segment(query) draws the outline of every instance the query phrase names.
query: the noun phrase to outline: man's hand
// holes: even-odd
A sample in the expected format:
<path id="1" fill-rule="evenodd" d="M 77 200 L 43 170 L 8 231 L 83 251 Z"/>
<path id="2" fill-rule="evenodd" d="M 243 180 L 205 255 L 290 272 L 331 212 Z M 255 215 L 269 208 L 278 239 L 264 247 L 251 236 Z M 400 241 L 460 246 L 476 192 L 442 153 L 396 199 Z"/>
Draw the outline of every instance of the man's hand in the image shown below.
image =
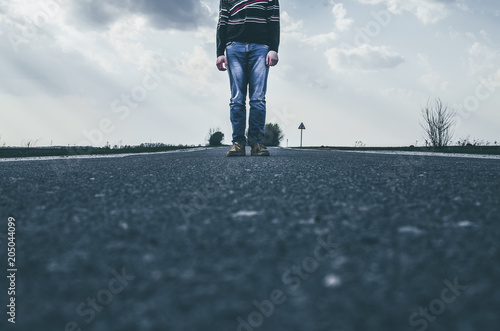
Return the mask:
<path id="1" fill-rule="evenodd" d="M 217 57 L 216 65 L 219 71 L 226 71 L 227 69 L 227 60 L 225 56 L 224 55 Z"/>
<path id="2" fill-rule="evenodd" d="M 266 58 L 266 65 L 271 66 L 271 67 L 276 65 L 279 61 L 278 53 L 274 51 L 269 51 Z"/>

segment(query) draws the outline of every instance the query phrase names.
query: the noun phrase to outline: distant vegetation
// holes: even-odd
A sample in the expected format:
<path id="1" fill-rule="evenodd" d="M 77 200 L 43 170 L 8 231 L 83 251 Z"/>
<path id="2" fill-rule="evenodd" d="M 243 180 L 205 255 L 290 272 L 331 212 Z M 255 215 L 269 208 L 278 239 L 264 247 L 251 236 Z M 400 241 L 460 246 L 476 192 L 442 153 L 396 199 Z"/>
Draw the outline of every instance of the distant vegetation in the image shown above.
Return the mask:
<path id="1" fill-rule="evenodd" d="M 278 124 L 268 123 L 265 126 L 265 135 L 263 143 L 267 146 L 279 146 L 284 137 L 282 130 Z"/>
<path id="2" fill-rule="evenodd" d="M 444 104 L 440 98 L 436 98 L 432 103 L 429 99 L 426 106 L 421 109 L 421 114 L 423 118 L 424 122 L 420 124 L 424 132 L 425 147 L 430 147 L 432 151 L 452 152 L 463 153 L 473 153 L 500 154 L 500 149 L 496 140 L 493 144 L 488 141 L 477 139 L 471 141 L 469 137 L 460 139 L 454 145 L 452 141 L 454 132 L 456 111 Z"/>
<path id="3" fill-rule="evenodd" d="M 265 126 L 265 134 L 263 142 L 265 146 L 279 146 L 284 137 L 283 132 L 281 128 L 278 124 L 271 123 L 267 123 Z M 208 133 L 206 140 L 208 146 L 222 146 L 223 138 L 224 140 L 224 135 L 219 128 L 211 128 Z M 246 134 L 248 137 L 248 129 Z"/>
<path id="4" fill-rule="evenodd" d="M 197 146 L 174 145 L 159 143 L 145 143 L 135 146 L 126 145 L 124 146 L 118 146 L 116 145 L 112 147 L 108 144 L 104 147 L 94 147 L 88 146 L 84 147 L 74 146 L 63 147 L 59 146 L 49 147 L 0 147 L 0 158 L 25 157 L 61 156 L 93 155 L 112 154 L 142 153 L 149 152 L 158 152 L 193 148 Z"/>
<path id="5" fill-rule="evenodd" d="M 25 147 L 35 147 L 37 143 L 38 143 L 40 139 L 35 139 L 37 140 L 23 140 L 22 145 Z"/>
<path id="6" fill-rule="evenodd" d="M 468 138 L 463 138 L 458 140 L 457 142 L 457 146 L 469 147 L 484 146 L 499 146 L 499 142 L 495 141 L 492 143 L 488 141 L 485 141 L 481 139 L 473 139 L 471 142 L 470 137 L 466 137 Z"/>
<path id="7" fill-rule="evenodd" d="M 224 139 L 224 133 L 221 132 L 220 128 L 211 128 L 208 133 L 207 138 L 207 142 L 209 146 L 222 146 L 222 143 Z"/>
<path id="8" fill-rule="evenodd" d="M 425 142 L 426 146 L 438 147 L 446 147 L 451 143 L 453 135 L 453 131 L 455 123 L 455 111 L 444 104 L 443 103 L 440 98 L 436 98 L 432 104 L 429 100 L 426 106 L 420 111 L 425 122 L 420 124 L 424 131 L 425 137 Z"/>
<path id="9" fill-rule="evenodd" d="M 357 148 L 361 148 L 366 147 L 366 143 L 365 145 L 362 141 L 356 141 L 355 143 L 355 147 Z"/>
<path id="10" fill-rule="evenodd" d="M 367 147 L 363 141 L 356 141 L 354 147 L 337 146 L 305 147 L 304 148 L 336 150 L 390 151 L 411 151 L 480 154 L 489 154 L 500 155 L 500 145 L 498 141 L 491 142 L 480 139 L 461 138 L 457 140 L 455 145 L 452 141 L 455 122 L 455 111 L 444 104 L 438 97 L 433 102 L 429 102 L 420 110 L 424 121 L 420 123 L 425 135 L 425 146 L 418 146 L 418 140 L 414 145 L 402 147 Z M 121 141 L 112 146 L 109 142 L 103 147 L 81 146 L 52 146 L 52 141 L 50 147 L 35 147 L 39 140 L 23 140 L 22 147 L 7 147 L 0 133 L 0 158 L 58 156 L 113 154 L 157 152 L 195 148 L 195 145 L 176 145 L 160 143 L 143 143 L 139 145 L 122 145 Z M 274 123 L 266 123 L 264 142 L 265 146 L 279 146 L 284 137 L 281 127 Z M 210 128 L 206 140 L 208 146 L 223 146 L 224 135 L 219 128 Z"/>

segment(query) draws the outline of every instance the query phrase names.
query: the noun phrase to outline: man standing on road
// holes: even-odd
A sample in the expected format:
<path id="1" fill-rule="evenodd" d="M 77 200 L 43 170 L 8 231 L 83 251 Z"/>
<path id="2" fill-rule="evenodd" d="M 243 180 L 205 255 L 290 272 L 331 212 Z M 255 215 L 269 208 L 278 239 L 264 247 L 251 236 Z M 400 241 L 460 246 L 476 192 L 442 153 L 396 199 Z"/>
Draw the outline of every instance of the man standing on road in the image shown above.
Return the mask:
<path id="1" fill-rule="evenodd" d="M 245 156 L 245 146 L 247 140 L 245 136 L 246 122 L 246 102 L 248 89 L 250 101 L 250 109 L 248 131 L 248 143 L 251 147 L 251 156 L 269 156 L 269 152 L 263 144 L 266 113 L 266 95 L 269 67 L 274 66 L 278 63 L 278 50 L 280 39 L 280 27 L 279 0 L 220 0 L 220 8 L 217 32 L 217 59 L 216 63 L 218 70 L 224 71 L 228 70 L 231 90 L 230 115 L 233 131 L 232 140 L 233 146 L 226 156 Z"/>

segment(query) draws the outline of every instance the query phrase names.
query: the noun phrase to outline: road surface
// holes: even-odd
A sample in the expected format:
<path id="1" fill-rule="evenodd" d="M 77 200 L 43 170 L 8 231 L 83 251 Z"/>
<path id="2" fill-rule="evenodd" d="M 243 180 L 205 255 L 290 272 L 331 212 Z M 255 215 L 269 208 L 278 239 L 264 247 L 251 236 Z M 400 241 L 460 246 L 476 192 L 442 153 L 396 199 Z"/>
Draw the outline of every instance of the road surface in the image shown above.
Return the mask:
<path id="1" fill-rule="evenodd" d="M 16 269 L 15 278 L 16 325 L 8 322 L 9 315 L 2 311 L 1 330 L 145 330 L 251 330 L 290 331 L 427 330 L 498 330 L 500 305 L 500 160 L 277 149 L 270 149 L 272 157 L 226 158 L 226 147 L 196 151 L 104 158 L 67 159 L 61 158 L 32 161 L 0 162 L 0 216 L 3 220 L 0 241 L 4 270 L 7 275 L 8 217 L 15 218 Z M 2 277 L 0 294 L 1 306 L 8 312 L 10 280 Z"/>

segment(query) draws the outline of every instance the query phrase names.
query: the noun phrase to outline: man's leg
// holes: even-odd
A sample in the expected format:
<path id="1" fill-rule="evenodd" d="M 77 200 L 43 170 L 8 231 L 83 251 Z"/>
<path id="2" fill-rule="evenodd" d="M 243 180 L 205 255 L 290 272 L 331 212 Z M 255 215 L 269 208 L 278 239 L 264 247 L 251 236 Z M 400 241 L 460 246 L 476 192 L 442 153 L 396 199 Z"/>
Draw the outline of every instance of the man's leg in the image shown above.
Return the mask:
<path id="1" fill-rule="evenodd" d="M 269 68 L 266 64 L 266 58 L 269 48 L 267 45 L 255 44 L 250 44 L 249 63 L 249 82 L 250 104 L 249 125 L 248 140 L 250 145 L 253 146 L 258 143 L 263 143 L 264 135 L 264 129 L 266 117 L 266 99 L 267 83 Z"/>
<path id="2" fill-rule="evenodd" d="M 230 81 L 231 94 L 230 109 L 230 117 L 233 129 L 232 142 L 246 144 L 245 130 L 246 128 L 246 103 L 248 79 L 247 66 L 246 44 L 235 42 L 229 44 L 226 49 L 226 56 L 228 63 L 228 70 Z"/>

